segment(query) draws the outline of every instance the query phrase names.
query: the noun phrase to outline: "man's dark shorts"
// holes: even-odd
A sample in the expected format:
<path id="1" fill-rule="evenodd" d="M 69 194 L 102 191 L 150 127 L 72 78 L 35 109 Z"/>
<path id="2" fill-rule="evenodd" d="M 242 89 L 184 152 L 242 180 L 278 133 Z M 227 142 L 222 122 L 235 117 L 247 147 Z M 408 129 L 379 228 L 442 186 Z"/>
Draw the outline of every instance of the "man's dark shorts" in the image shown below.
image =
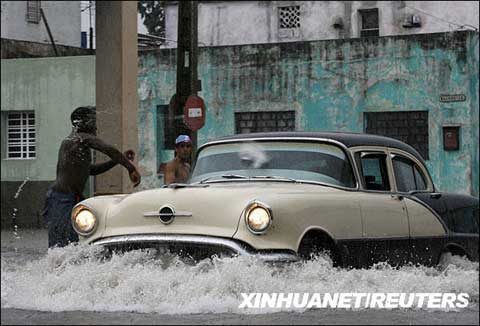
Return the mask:
<path id="1" fill-rule="evenodd" d="M 55 246 L 63 247 L 72 242 L 78 242 L 78 235 L 74 230 L 71 223 L 71 213 L 74 206 L 80 201 L 84 199 L 84 198 L 73 193 L 64 193 L 48 189 L 45 207 L 43 214 L 46 220 L 48 227 L 48 236 L 49 248 Z"/>

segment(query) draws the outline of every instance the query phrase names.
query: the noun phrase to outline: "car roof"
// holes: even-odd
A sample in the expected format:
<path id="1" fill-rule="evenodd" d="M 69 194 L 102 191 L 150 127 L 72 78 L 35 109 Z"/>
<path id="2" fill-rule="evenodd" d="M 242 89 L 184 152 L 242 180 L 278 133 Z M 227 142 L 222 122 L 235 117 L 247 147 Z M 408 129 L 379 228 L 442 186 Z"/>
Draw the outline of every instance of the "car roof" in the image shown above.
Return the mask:
<path id="1" fill-rule="evenodd" d="M 243 140 L 263 138 L 314 138 L 334 140 L 341 143 L 347 147 L 347 148 L 359 146 L 380 146 L 400 149 L 414 156 L 425 165 L 424 159 L 421 156 L 413 147 L 399 140 L 384 136 L 363 133 L 341 132 L 265 132 L 261 133 L 255 133 L 241 134 L 219 138 L 214 141 L 233 140 Z"/>

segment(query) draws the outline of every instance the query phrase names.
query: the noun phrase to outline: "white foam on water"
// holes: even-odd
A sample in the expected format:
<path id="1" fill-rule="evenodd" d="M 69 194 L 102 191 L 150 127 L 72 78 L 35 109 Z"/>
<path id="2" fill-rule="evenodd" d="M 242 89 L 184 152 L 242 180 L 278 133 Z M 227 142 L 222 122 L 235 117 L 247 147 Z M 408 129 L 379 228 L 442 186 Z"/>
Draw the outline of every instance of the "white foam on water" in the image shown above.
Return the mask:
<path id="1" fill-rule="evenodd" d="M 207 313 L 241 313 L 252 314 L 273 312 L 279 309 L 237 309 L 242 300 L 241 293 L 263 292 L 270 293 L 334 293 L 345 292 L 370 293 L 374 292 L 415 293 L 468 293 L 474 305 L 478 305 L 479 291 L 479 264 L 453 256 L 443 269 L 408 266 L 396 269 L 386 264 L 378 264 L 368 269 L 341 269 L 332 267 L 331 261 L 322 257 L 310 262 L 275 266 L 263 263 L 252 257 L 242 257 L 205 260 L 193 266 L 169 255 L 156 259 L 154 251 L 134 251 L 104 259 L 98 247 L 86 245 L 72 245 L 67 247 L 51 249 L 48 253 L 30 260 L 20 259 L 15 256 L 1 255 L 1 307 L 48 311 L 121 311 L 168 314 Z M 302 311 L 292 308 L 285 311 Z"/>

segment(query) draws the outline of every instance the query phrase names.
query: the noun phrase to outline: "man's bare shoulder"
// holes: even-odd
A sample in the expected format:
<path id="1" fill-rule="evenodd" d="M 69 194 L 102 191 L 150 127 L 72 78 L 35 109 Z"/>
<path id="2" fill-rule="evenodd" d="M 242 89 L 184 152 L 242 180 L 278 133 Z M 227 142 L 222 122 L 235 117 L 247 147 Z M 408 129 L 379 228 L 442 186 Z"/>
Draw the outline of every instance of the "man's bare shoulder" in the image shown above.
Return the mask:
<path id="1" fill-rule="evenodd" d="M 173 159 L 165 163 L 165 168 L 166 170 L 170 169 L 174 169 L 177 163 L 175 159 Z"/>

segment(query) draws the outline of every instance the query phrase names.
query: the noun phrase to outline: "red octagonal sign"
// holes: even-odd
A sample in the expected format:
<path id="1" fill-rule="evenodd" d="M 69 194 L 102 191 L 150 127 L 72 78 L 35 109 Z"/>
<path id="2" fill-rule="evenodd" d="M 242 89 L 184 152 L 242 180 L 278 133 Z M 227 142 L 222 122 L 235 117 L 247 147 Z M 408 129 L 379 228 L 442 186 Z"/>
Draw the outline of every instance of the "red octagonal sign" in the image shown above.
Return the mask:
<path id="1" fill-rule="evenodd" d="M 203 127 L 205 122 L 205 106 L 204 102 L 202 98 L 196 95 L 190 95 L 187 99 L 185 104 L 183 114 L 184 112 L 184 120 L 186 125 L 190 130 L 195 131 Z"/>

